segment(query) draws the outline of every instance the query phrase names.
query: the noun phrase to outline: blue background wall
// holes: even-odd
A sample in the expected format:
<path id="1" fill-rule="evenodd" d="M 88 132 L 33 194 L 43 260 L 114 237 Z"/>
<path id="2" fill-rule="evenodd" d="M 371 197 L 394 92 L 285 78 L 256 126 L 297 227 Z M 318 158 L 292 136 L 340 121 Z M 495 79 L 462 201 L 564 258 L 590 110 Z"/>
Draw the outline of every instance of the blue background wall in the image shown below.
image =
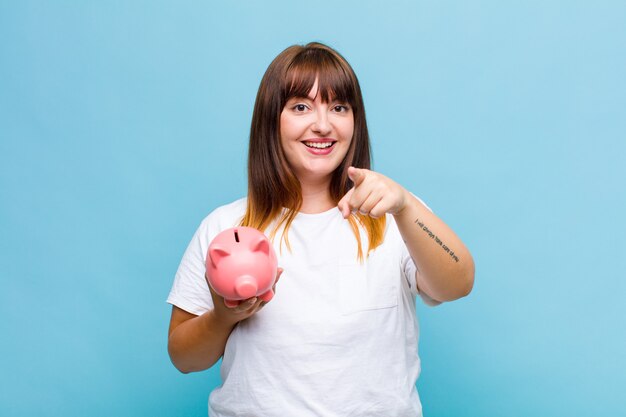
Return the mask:
<path id="1" fill-rule="evenodd" d="M 252 107 L 260 78 L 273 57 L 290 44 L 318 40 L 334 46 L 351 62 L 362 82 L 377 169 L 422 197 L 466 242 L 476 258 L 476 287 L 469 298 L 432 309 L 419 304 L 423 372 L 418 385 L 427 416 L 558 416 L 619 415 L 626 409 L 626 323 L 624 242 L 626 202 L 626 3 L 619 1 L 482 1 L 470 2 L 271 2 L 70 2 L 0 2 L 0 416 L 73 416 L 206 415 L 207 393 L 220 382 L 217 367 L 200 374 L 180 375 L 169 362 L 165 346 L 170 307 L 164 303 L 181 256 L 200 220 L 215 207 L 245 195 L 245 154 Z"/>

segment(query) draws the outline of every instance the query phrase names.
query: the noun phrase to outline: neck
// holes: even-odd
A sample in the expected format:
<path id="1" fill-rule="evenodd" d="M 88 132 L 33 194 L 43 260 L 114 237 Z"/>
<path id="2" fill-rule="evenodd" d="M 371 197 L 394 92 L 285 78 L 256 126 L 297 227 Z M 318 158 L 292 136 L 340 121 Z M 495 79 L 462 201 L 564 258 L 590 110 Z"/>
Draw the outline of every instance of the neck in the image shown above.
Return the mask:
<path id="1" fill-rule="evenodd" d="M 312 214 L 321 213 L 330 209 L 336 206 L 336 203 L 331 198 L 329 190 L 330 181 L 311 183 L 301 181 L 302 199 L 302 205 L 299 211 L 306 214 Z"/>

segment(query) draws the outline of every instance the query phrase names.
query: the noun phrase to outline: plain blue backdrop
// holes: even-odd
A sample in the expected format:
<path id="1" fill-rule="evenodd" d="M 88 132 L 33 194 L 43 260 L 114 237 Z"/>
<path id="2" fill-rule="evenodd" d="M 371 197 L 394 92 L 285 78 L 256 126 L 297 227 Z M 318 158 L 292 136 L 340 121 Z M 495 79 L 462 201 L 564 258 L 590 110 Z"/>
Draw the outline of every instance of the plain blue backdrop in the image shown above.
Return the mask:
<path id="1" fill-rule="evenodd" d="M 314 2 L 0 1 L 0 416 L 206 416 L 208 392 L 219 383 L 219 369 L 183 376 L 171 365 L 165 346 L 170 307 L 164 302 L 183 251 L 202 218 L 215 207 L 246 195 L 245 160 L 250 120 L 258 84 L 267 65 L 285 46 L 316 40 L 338 48 L 353 66 L 362 85 L 374 150 L 374 167 L 421 197 L 468 243 L 477 264 L 476 284 L 470 297 L 431 309 L 419 303 L 423 371 L 418 384 L 426 416 L 618 416 L 626 411 L 626 274 L 624 238 L 626 234 L 626 3 L 622 1 L 372 1 Z"/>

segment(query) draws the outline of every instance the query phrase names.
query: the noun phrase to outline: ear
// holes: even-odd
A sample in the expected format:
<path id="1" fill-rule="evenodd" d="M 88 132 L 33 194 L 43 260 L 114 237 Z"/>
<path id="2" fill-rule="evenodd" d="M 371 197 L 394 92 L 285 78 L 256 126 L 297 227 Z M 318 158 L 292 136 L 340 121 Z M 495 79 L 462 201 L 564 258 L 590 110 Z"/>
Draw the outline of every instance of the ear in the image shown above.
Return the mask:
<path id="1" fill-rule="evenodd" d="M 218 262 L 223 258 L 229 256 L 230 256 L 230 252 L 218 246 L 214 246 L 209 249 L 209 253 L 208 254 L 210 259 L 213 266 L 213 267 L 217 267 Z"/>
<path id="2" fill-rule="evenodd" d="M 263 236 L 260 236 L 252 243 L 251 248 L 254 252 L 258 251 L 262 252 L 266 254 L 269 254 L 270 249 L 268 240 Z"/>

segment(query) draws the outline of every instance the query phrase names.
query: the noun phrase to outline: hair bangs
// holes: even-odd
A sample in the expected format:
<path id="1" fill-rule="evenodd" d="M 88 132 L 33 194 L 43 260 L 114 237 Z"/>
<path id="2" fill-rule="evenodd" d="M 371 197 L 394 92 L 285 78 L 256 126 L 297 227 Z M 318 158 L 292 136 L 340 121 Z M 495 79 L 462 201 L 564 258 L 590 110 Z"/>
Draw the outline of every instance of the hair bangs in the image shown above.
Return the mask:
<path id="1" fill-rule="evenodd" d="M 312 42 L 305 45 L 292 45 L 279 54 L 272 62 L 262 78 L 255 103 L 250 132 L 250 143 L 248 153 L 248 196 L 246 212 L 240 224 L 263 231 L 268 231 L 271 239 L 281 232 L 281 249 L 283 240 L 289 250 L 288 230 L 300 210 L 303 200 L 300 181 L 290 169 L 283 152 L 280 137 L 280 116 L 289 98 L 307 98 L 317 81 L 317 91 L 312 92 L 317 96 L 321 93 L 321 100 L 326 103 L 348 104 L 353 112 L 354 124 L 354 134 L 347 154 L 339 167 L 334 171 L 329 188 L 330 195 L 337 203 L 353 185 L 347 174 L 348 166 L 370 169 L 371 159 L 369 138 L 362 95 L 357 77 L 345 58 L 332 48 L 317 42 Z M 383 242 L 386 225 L 385 216 L 377 219 L 355 213 L 348 220 L 357 242 L 357 258 L 361 261 Z M 366 252 L 363 243 L 368 243 Z M 362 242 L 362 231 L 366 240 Z"/>
<path id="2" fill-rule="evenodd" d="M 319 93 L 323 102 L 327 103 L 334 100 L 348 103 L 353 107 L 356 103 L 356 93 L 355 86 L 357 82 L 351 71 L 342 64 L 339 60 L 326 50 L 320 49 L 308 49 L 301 52 L 287 69 L 283 91 L 283 106 L 291 97 L 308 97 L 316 81 L 318 82 L 318 89 L 315 93 L 315 98 Z"/>

